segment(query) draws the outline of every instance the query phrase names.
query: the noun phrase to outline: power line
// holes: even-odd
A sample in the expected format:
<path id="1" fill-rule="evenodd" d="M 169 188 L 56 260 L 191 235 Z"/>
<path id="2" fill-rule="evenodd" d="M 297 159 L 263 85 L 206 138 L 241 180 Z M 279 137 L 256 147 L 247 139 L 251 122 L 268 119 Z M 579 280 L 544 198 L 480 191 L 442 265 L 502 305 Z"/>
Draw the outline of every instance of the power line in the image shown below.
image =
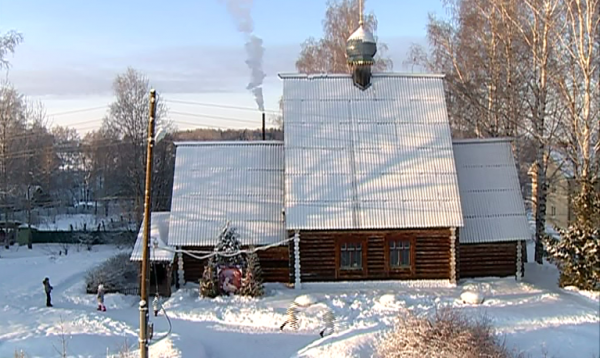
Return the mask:
<path id="1" fill-rule="evenodd" d="M 66 115 L 80 113 L 88 112 L 96 110 L 104 109 L 108 109 L 110 107 L 107 105 L 103 105 L 105 106 L 92 107 L 80 109 L 51 113 L 46 116 L 51 116 L 53 117 Z"/>
<path id="2" fill-rule="evenodd" d="M 262 112 L 258 108 L 254 107 L 250 107 L 236 106 L 220 104 L 206 103 L 194 101 L 179 100 L 166 98 L 165 100 L 171 103 L 191 105 L 206 107 L 218 108 L 225 109 L 231 109 L 247 111 L 251 111 Z M 280 110 L 267 110 L 266 108 L 265 112 L 278 113 Z"/>
<path id="3" fill-rule="evenodd" d="M 172 111 L 168 112 L 171 114 L 175 114 L 185 116 L 195 117 L 200 118 L 215 119 L 244 123 L 250 123 L 255 124 L 255 121 L 251 120 L 242 119 L 227 117 L 212 115 L 198 114 L 186 112 Z M 259 124 L 262 120 L 260 116 L 256 119 Z"/>

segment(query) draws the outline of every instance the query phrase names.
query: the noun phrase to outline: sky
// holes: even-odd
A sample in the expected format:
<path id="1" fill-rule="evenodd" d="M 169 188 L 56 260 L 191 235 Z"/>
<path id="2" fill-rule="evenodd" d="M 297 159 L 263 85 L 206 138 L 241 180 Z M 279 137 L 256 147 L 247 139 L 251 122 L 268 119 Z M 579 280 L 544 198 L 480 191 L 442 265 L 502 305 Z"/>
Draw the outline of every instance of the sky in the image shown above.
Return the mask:
<path id="1" fill-rule="evenodd" d="M 0 34 L 13 29 L 23 34 L 25 40 L 17 48 L 14 56 L 7 56 L 12 66 L 8 72 L 0 74 L 32 100 L 42 102 L 53 125 L 68 125 L 83 133 L 99 128 L 109 105 L 113 100 L 112 81 L 129 66 L 147 75 L 152 85 L 166 102 L 170 112 L 169 117 L 180 130 L 205 127 L 224 128 L 256 128 L 260 126 L 260 112 L 252 94 L 247 88 L 251 74 L 246 62 L 245 44 L 247 36 L 239 31 L 235 20 L 228 11 L 225 0 L 172 0 L 168 2 L 155 0 L 115 0 L 93 1 L 67 0 L 0 0 Z M 262 86 L 266 111 L 269 116 L 278 110 L 278 101 L 282 93 L 282 83 L 276 74 L 295 72 L 294 64 L 300 50 L 300 44 L 309 37 L 320 38 L 327 0 L 237 0 L 250 4 L 254 35 L 263 40 L 264 54 L 262 68 L 266 75 Z M 387 55 L 393 60 L 395 72 L 411 72 L 403 63 L 409 47 L 412 43 L 426 44 L 425 31 L 428 14 L 443 14 L 441 0 L 367 0 L 365 10 L 376 14 L 379 24 L 376 34 L 389 48 Z"/>

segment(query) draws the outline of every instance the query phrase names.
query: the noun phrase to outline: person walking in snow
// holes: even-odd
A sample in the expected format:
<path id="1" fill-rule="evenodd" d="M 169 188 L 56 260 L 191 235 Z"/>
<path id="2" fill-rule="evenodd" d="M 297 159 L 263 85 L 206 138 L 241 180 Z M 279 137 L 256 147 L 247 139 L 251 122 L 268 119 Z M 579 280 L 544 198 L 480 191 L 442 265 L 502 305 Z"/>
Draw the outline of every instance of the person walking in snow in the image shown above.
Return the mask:
<path id="1" fill-rule="evenodd" d="M 50 284 L 49 278 L 47 276 L 43 281 L 44 288 L 46 295 L 46 306 L 49 307 L 53 307 L 53 305 L 51 303 L 51 292 L 53 289 L 53 288 Z"/>
<path id="2" fill-rule="evenodd" d="M 97 310 L 102 311 L 106 311 L 106 306 L 105 308 L 104 301 L 105 289 L 103 285 L 104 284 L 99 284 L 98 287 L 97 292 L 97 296 L 98 306 Z"/>
<path id="3" fill-rule="evenodd" d="M 106 308 L 104 304 L 104 299 L 105 289 L 103 285 L 101 284 L 99 284 L 97 292 L 97 296 L 98 306 L 97 310 L 102 311 L 106 311 Z"/>

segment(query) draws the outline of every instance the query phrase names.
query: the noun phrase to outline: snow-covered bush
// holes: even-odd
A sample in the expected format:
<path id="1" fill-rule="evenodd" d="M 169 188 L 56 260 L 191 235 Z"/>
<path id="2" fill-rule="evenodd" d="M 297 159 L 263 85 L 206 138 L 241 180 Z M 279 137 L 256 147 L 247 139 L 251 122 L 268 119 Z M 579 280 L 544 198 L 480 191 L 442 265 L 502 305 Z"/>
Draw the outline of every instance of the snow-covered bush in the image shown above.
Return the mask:
<path id="1" fill-rule="evenodd" d="M 560 239 L 547 238 L 546 243 L 549 258 L 556 264 L 560 271 L 559 285 L 562 287 L 571 286 L 586 290 L 600 290 L 600 194 L 595 191 L 592 184 L 582 185 L 582 190 L 574 201 L 574 209 L 576 216 L 576 220 L 569 228 L 560 230 Z"/>
<path id="2" fill-rule="evenodd" d="M 458 358 L 476 358 L 480 357 L 495 358 L 510 358 L 518 356 L 508 350 L 499 339 L 489 321 L 485 319 L 470 319 L 453 309 L 443 309 L 438 311 L 431 317 L 419 317 L 408 311 L 402 313 L 394 329 L 380 339 L 376 347 L 376 356 L 382 358 L 445 358 L 449 357 Z"/>
<path id="3" fill-rule="evenodd" d="M 247 266 L 242 279 L 242 284 L 240 290 L 240 295 L 255 297 L 259 297 L 263 295 L 264 291 L 262 271 L 259 260 L 258 255 L 254 252 L 247 255 Z"/>
<path id="4" fill-rule="evenodd" d="M 107 293 L 119 292 L 123 292 L 139 283 L 139 268 L 137 263 L 130 261 L 130 255 L 125 253 L 120 253 L 110 258 L 86 273 L 86 289 L 87 293 L 96 293 L 99 284 L 103 284 Z"/>
<path id="5" fill-rule="evenodd" d="M 460 296 L 461 300 L 465 303 L 472 304 L 480 304 L 484 301 L 484 297 L 480 292 L 468 290 L 466 290 L 462 292 Z"/>

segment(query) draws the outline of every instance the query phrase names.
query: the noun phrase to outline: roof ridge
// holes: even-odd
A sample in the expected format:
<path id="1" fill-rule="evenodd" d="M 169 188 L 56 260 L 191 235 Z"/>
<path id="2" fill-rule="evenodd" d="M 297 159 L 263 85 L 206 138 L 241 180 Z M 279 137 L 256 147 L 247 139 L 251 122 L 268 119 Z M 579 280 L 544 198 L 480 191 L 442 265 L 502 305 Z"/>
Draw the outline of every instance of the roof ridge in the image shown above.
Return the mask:
<path id="1" fill-rule="evenodd" d="M 279 73 L 278 76 L 281 79 L 290 79 L 294 78 L 299 79 L 311 79 L 334 78 L 350 78 L 353 76 L 349 73 L 316 73 L 312 74 L 296 73 Z M 445 78 L 445 74 L 424 73 L 382 72 L 374 73 L 373 72 L 372 77 L 390 77 L 413 78 L 438 78 L 440 79 Z"/>
<path id="2" fill-rule="evenodd" d="M 510 137 L 493 137 L 489 138 L 471 138 L 457 139 L 453 139 L 452 142 L 454 144 L 468 144 L 485 143 L 506 142 L 512 142 L 514 139 Z"/>
<path id="3" fill-rule="evenodd" d="M 269 140 L 261 141 L 263 140 L 247 141 L 239 141 L 235 140 L 225 141 L 213 141 L 210 140 L 206 141 L 175 141 L 174 144 L 176 147 L 185 146 L 191 147 L 194 146 L 239 146 L 256 145 L 271 146 L 269 145 L 278 146 L 285 144 L 283 141 L 275 140 Z"/>

